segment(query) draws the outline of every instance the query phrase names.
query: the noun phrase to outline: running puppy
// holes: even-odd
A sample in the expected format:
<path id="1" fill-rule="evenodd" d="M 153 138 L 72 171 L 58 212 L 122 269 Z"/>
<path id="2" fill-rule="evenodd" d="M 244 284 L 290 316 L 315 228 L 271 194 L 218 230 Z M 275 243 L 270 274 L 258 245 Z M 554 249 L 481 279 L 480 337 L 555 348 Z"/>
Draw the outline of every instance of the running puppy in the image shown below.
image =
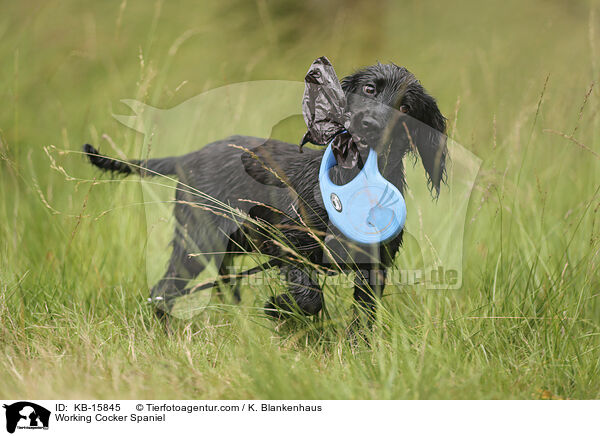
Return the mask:
<path id="1" fill-rule="evenodd" d="M 331 267 L 324 256 L 323 245 L 314 239 L 336 230 L 328 227 L 327 215 L 318 189 L 318 176 L 323 150 L 306 149 L 300 154 L 297 145 L 276 140 L 244 136 L 233 136 L 210 144 L 199 150 L 183 156 L 122 163 L 102 155 L 88 143 L 83 147 L 91 163 L 102 170 L 128 174 L 177 176 L 180 181 L 175 194 L 176 202 L 174 210 L 176 225 L 171 257 L 165 275 L 151 290 L 152 299 L 159 302 L 156 311 L 161 316 L 171 308 L 175 298 L 187 293 L 186 284 L 201 272 L 211 260 L 220 266 L 220 272 L 226 274 L 236 251 L 259 251 L 276 259 L 265 266 L 281 266 L 289 281 L 288 292 L 272 298 L 266 305 L 267 313 L 276 316 L 295 310 L 307 315 L 316 315 L 323 307 L 323 295 L 313 273 L 315 267 Z M 359 70 L 343 79 L 342 85 L 352 117 L 351 123 L 385 159 L 379 159 L 380 173 L 403 193 L 405 186 L 403 159 L 409 152 L 418 153 L 427 175 L 428 186 L 434 196 L 439 195 L 440 185 L 445 179 L 446 140 L 445 135 L 446 121 L 438 108 L 436 101 L 407 69 L 391 64 L 377 64 Z M 382 291 L 386 270 L 392 263 L 403 240 L 401 234 L 379 247 L 379 261 L 363 263 L 342 259 L 342 269 L 356 272 L 354 297 L 359 306 L 372 316 L 375 310 L 375 297 Z M 361 151 L 358 168 L 343 168 L 340 164 L 332 169 L 331 178 L 336 184 L 345 184 L 355 177 L 369 149 Z M 265 229 L 266 224 L 280 230 L 282 239 L 291 245 L 298 255 L 290 257 Z M 223 204 L 247 211 L 249 218 L 243 222 L 222 209 Z M 197 192 L 201 192 L 216 201 L 200 199 Z M 302 258 L 309 262 L 293 261 Z"/>

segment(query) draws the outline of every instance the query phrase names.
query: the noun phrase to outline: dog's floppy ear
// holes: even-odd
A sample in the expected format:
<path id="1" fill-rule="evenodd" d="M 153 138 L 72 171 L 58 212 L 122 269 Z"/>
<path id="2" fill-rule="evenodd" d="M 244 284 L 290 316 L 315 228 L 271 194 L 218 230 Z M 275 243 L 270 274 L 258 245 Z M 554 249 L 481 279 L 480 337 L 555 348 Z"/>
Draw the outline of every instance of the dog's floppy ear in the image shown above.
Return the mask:
<path id="1" fill-rule="evenodd" d="M 343 78 L 342 77 L 341 84 L 342 88 L 345 94 L 347 95 L 351 93 L 355 93 L 357 90 L 358 84 L 358 80 L 357 73 L 350 75 Z"/>
<path id="2" fill-rule="evenodd" d="M 441 113 L 434 98 L 423 91 L 413 102 L 410 113 L 416 119 L 411 130 L 412 139 L 420 157 L 428 178 L 428 186 L 432 194 L 436 197 L 439 195 L 440 187 L 441 182 L 446 182 L 446 159 L 447 155 L 446 134 L 446 119 Z"/>

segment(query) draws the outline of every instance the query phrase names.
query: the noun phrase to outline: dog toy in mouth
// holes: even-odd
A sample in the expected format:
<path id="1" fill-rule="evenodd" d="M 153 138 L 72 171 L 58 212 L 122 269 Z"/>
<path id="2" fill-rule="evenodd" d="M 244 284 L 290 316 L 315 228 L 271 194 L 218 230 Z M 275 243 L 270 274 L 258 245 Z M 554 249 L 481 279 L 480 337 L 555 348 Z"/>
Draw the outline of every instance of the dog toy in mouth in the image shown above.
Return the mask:
<path id="1" fill-rule="evenodd" d="M 338 163 L 329 144 L 322 159 L 319 174 L 319 182 L 322 198 L 330 220 L 343 235 L 356 242 L 366 244 L 373 244 L 386 242 L 399 234 L 405 223 L 407 213 L 405 201 L 400 191 L 391 183 L 383 177 L 379 171 L 377 161 L 377 153 L 371 149 L 366 162 L 358 175 L 351 181 L 344 185 L 337 185 L 332 182 L 328 171 Z"/>
<path id="2" fill-rule="evenodd" d="M 334 185 L 329 176 L 329 170 L 337 164 L 343 168 L 354 168 L 359 162 L 359 147 L 364 146 L 365 141 L 348 131 L 352 114 L 346 111 L 346 97 L 332 66 L 327 58 L 321 57 L 314 61 L 305 77 L 305 90 L 302 103 L 303 114 L 308 130 L 301 141 L 300 146 L 307 142 L 319 145 L 328 145 L 322 159 L 319 174 L 319 182 L 322 198 L 330 221 L 340 230 L 343 235 L 356 242 L 366 244 L 375 244 L 385 242 L 397 236 L 403 228 L 407 213 L 404 199 L 400 191 L 380 174 L 378 167 L 376 152 L 371 148 L 366 162 L 359 174 L 351 181 L 344 185 Z"/>

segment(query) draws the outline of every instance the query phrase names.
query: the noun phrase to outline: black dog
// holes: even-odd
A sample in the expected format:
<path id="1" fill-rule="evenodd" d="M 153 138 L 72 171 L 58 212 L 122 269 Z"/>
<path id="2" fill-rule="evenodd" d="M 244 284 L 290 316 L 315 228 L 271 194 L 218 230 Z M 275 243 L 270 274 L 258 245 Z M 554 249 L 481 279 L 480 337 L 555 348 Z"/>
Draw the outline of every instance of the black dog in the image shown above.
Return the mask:
<path id="1" fill-rule="evenodd" d="M 176 175 L 180 181 L 176 193 L 175 217 L 177 222 L 171 258 L 165 276 L 152 288 L 151 297 L 158 302 L 158 314 L 168 311 L 176 297 L 187 293 L 186 284 L 200 273 L 211 259 L 217 262 L 221 274 L 226 273 L 237 251 L 259 251 L 276 259 L 265 266 L 281 266 L 289 281 L 288 292 L 272 298 L 267 304 L 267 313 L 277 316 L 295 309 L 307 315 L 317 314 L 323 306 L 322 292 L 313 272 L 315 268 L 332 266 L 325 263 L 323 240 L 328 230 L 327 216 L 318 188 L 318 176 L 323 150 L 306 149 L 300 154 L 297 146 L 276 140 L 242 136 L 234 136 L 207 145 L 200 150 L 184 156 L 123 163 L 101 155 L 90 145 L 83 146 L 91 163 L 101 169 L 125 174 L 136 173 L 143 175 Z M 432 195 L 437 196 L 445 177 L 446 141 L 444 136 L 446 123 L 435 101 L 409 71 L 393 64 L 378 64 L 360 70 L 342 80 L 342 87 L 346 95 L 353 128 L 361 132 L 385 159 L 379 159 L 380 173 L 403 193 L 405 187 L 403 157 L 410 152 L 418 153 L 424 166 Z M 342 260 L 342 268 L 356 271 L 354 297 L 358 304 L 370 314 L 374 313 L 377 294 L 382 290 L 386 270 L 392 263 L 402 241 L 402 233 L 379 247 L 379 260 L 365 263 Z M 347 183 L 355 177 L 361 166 L 351 168 L 333 167 L 330 178 L 337 184 Z M 236 207 L 248 210 L 247 220 L 233 215 Z M 292 247 L 297 256 L 291 256 L 276 239 Z M 266 226 L 271 226 L 280 232 L 278 239 Z M 368 150 L 361 150 L 362 164 Z"/>

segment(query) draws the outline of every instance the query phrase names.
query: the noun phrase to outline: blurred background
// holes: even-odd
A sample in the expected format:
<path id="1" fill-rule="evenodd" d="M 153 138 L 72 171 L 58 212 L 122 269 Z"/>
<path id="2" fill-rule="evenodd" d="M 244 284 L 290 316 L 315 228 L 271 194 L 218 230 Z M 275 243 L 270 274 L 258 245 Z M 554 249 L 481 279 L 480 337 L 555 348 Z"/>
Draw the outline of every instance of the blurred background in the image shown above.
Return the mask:
<path id="1" fill-rule="evenodd" d="M 521 1 L 345 1 L 223 1 L 219 2 L 115 1 L 89 2 L 51 1 L 0 2 L 0 275 L 2 334 L 0 339 L 10 359 L 33 376 L 30 383 L 18 383 L 11 377 L 0 383 L 0 392 L 17 398 L 40 392 L 46 396 L 168 395 L 234 397 L 241 392 L 249 396 L 335 397 L 346 398 L 531 397 L 539 394 L 586 398 L 599 396 L 599 326 L 598 281 L 600 149 L 598 145 L 600 14 L 596 2 L 547 0 Z M 436 99 L 448 122 L 448 136 L 484 160 L 468 210 L 463 259 L 465 281 L 461 291 L 428 293 L 413 289 L 391 290 L 390 313 L 396 327 L 383 341 L 379 370 L 355 371 L 347 389 L 336 390 L 336 380 L 349 369 L 342 363 L 315 362 L 314 350 L 302 356 L 298 368 L 317 375 L 313 384 L 260 383 L 260 374 L 237 366 L 234 386 L 220 385 L 210 367 L 171 379 L 173 390 L 151 391 L 141 386 L 150 369 L 130 355 L 132 344 L 146 335 L 151 316 L 139 304 L 147 293 L 144 253 L 146 231 L 140 186 L 134 182 L 89 184 L 71 178 L 110 180 L 91 169 L 78 152 L 85 141 L 99 146 L 105 153 L 134 157 L 141 152 L 142 136 L 117 122 L 112 115 L 130 113 L 120 99 L 136 99 L 160 108 L 170 108 L 204 91 L 242 81 L 272 79 L 301 81 L 313 59 L 327 55 L 340 77 L 380 60 L 408 67 Z M 76 386 L 35 383 L 60 366 L 65 381 L 79 370 L 90 373 L 90 380 Z M 189 343 L 180 337 L 180 349 L 171 349 L 172 359 L 193 368 L 197 361 L 185 363 Z M 219 332 L 212 332 L 214 341 L 192 353 L 218 354 Z M 296 142 L 303 126 L 281 130 L 281 138 Z M 226 361 L 244 352 L 233 345 L 220 355 Z M 250 368 L 266 365 L 259 355 L 247 354 Z M 416 351 L 422 346 L 438 357 L 424 362 Z M 107 356 L 130 356 L 112 369 Z M 118 344 L 111 330 L 130 338 L 130 345 Z M 147 349 L 146 359 L 153 360 L 166 350 Z M 269 378 L 285 371 L 270 361 Z M 440 323 L 459 319 L 446 331 L 435 330 Z M 385 350 L 390 343 L 404 346 L 402 354 Z M 86 340 L 73 340 L 72 332 L 88 335 Z M 287 349 L 275 350 L 285 362 Z M 435 382 L 425 387 L 421 381 L 427 377 Z M 402 382 L 389 375 L 403 373 Z M 112 379 L 112 389 L 100 382 Z M 8 362 L 2 371 L 13 374 Z"/>
<path id="2" fill-rule="evenodd" d="M 246 80 L 277 79 L 301 81 L 312 60 L 321 55 L 329 56 L 341 76 L 377 61 L 392 62 L 408 67 L 438 100 L 445 114 L 456 127 L 453 138 L 485 150 L 490 144 L 492 120 L 496 115 L 497 131 L 505 131 L 523 106 L 536 103 L 547 75 L 551 76 L 548 96 L 584 96 L 593 76 L 596 44 L 595 20 L 588 3 L 541 0 L 530 2 L 492 2 L 458 1 L 441 7 L 432 2 L 384 1 L 374 5 L 367 2 L 295 1 L 270 2 L 261 0 L 253 2 L 103 2 L 99 4 L 75 2 L 4 2 L 1 22 L 3 135 L 12 146 L 56 143 L 63 139 L 80 143 L 92 129 L 117 135 L 111 113 L 120 111 L 119 99 L 136 97 L 156 106 L 169 107 L 211 88 Z M 564 112 L 564 117 L 577 117 L 577 110 Z M 466 122 L 485 114 L 478 123 Z M 458 103 L 461 117 L 454 117 Z M 564 107 L 564 100 L 553 103 Z"/>

